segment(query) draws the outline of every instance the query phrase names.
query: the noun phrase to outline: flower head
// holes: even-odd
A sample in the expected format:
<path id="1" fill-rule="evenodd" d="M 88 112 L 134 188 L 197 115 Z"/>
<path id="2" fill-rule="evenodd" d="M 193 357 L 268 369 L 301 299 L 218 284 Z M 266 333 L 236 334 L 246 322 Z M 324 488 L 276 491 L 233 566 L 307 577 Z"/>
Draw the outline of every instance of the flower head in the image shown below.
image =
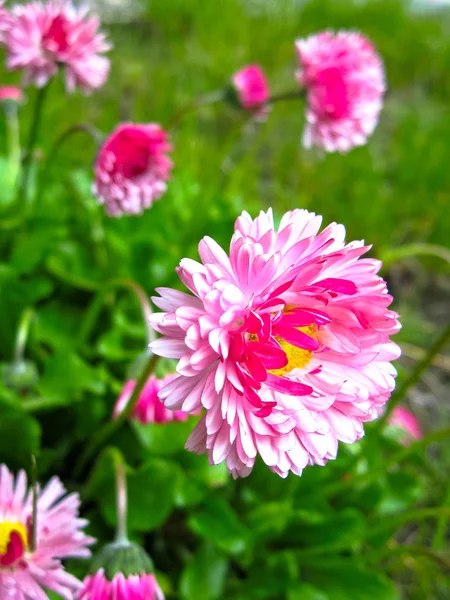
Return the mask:
<path id="1" fill-rule="evenodd" d="M 295 42 L 300 68 L 298 75 L 299 82 L 307 88 L 307 123 L 304 134 L 304 147 L 318 146 L 329 152 L 339 151 L 345 152 L 356 146 L 364 145 L 376 126 L 382 105 L 382 98 L 385 91 L 385 81 L 382 61 L 372 45 L 367 39 L 358 33 L 341 31 L 336 34 L 329 32 L 323 32 Z"/>
<path id="2" fill-rule="evenodd" d="M 66 495 L 66 491 L 58 478 L 54 477 L 38 495 L 36 519 L 36 549 L 31 549 L 32 531 L 32 494 L 27 489 L 27 476 L 22 470 L 15 479 L 3 464 L 0 468 L 0 598 L 19 600 L 47 600 L 43 587 L 53 590 L 67 600 L 72 600 L 76 591 L 81 587 L 81 583 L 73 576 L 65 572 L 60 560 L 67 557 L 87 557 L 91 555 L 87 547 L 95 541 L 82 532 L 87 522 L 77 517 L 80 503 L 78 494 Z"/>
<path id="3" fill-rule="evenodd" d="M 0 86 L 0 102 L 10 101 L 19 104 L 23 103 L 24 97 L 23 91 L 19 88 L 14 86 Z"/>
<path id="4" fill-rule="evenodd" d="M 268 107 L 264 104 L 269 100 L 270 92 L 268 82 L 262 69 L 257 65 L 249 65 L 234 74 L 232 78 L 233 85 L 238 95 L 239 104 L 246 110 L 255 113 L 258 117 L 263 118 L 267 115 Z"/>
<path id="5" fill-rule="evenodd" d="M 172 149 L 167 140 L 167 134 L 158 124 L 138 124 L 126 123 L 117 127 L 102 146 L 96 160 L 94 191 L 110 216 L 116 217 L 125 214 L 140 214 L 166 191 L 166 182 L 170 176 L 172 162 L 166 154 Z"/>
<path id="6" fill-rule="evenodd" d="M 423 438 L 423 433 L 418 419 L 408 410 L 401 406 L 396 406 L 389 417 L 388 421 L 390 425 L 403 431 L 406 435 L 402 436 L 401 441 L 405 446 L 413 439 L 419 440 Z"/>
<path id="7" fill-rule="evenodd" d="M 394 387 L 396 371 L 390 362 L 400 355 L 399 347 L 388 338 L 400 329 L 396 313 L 387 309 L 393 300 L 377 273 L 382 263 L 374 259 L 360 257 L 370 248 L 361 241 L 346 243 L 344 226 L 333 223 L 320 232 L 321 218 L 305 210 L 295 210 L 284 215 L 276 230 L 271 209 L 254 220 L 245 212 L 237 219 L 229 255 L 209 237 L 199 243 L 200 262 L 183 258 L 178 269 L 178 276 L 192 294 L 161 287 L 154 303 L 164 311 L 152 316 L 152 325 L 164 336 L 150 345 L 154 353 L 178 360 L 178 376 L 161 390 L 160 397 L 168 408 L 194 412 L 203 407 L 207 410 L 188 440 L 187 448 L 199 453 L 207 451 L 211 462 L 215 464 L 225 460 L 234 477 L 249 475 L 258 454 L 273 471 L 285 477 L 290 470 L 299 475 L 307 464 L 323 464 L 336 457 L 338 440 L 351 444 L 363 436 L 363 423 L 379 416 Z"/>
<path id="8" fill-rule="evenodd" d="M 153 574 L 133 575 L 126 577 L 120 572 L 110 581 L 105 577 L 103 570 L 100 570 L 93 575 L 87 577 L 84 582 L 84 586 L 78 600 L 164 600 L 164 596 Z"/>
<path id="9" fill-rule="evenodd" d="M 98 32 L 99 22 L 97 18 L 87 16 L 85 8 L 77 8 L 71 4 L 70 0 L 50 0 L 46 3 L 36 1 L 21 5 L 15 5 L 11 12 L 12 20 L 4 39 L 7 52 L 7 69 L 12 70 L 25 70 L 25 83 L 43 87 L 57 73 L 59 66 L 63 67 L 65 73 L 66 89 L 71 92 L 78 87 L 87 93 L 103 85 L 109 72 L 109 60 L 101 54 L 110 49 L 110 44 L 106 42 L 104 34 Z"/>
<path id="10" fill-rule="evenodd" d="M 134 409 L 132 417 L 143 424 L 154 423 L 165 423 L 173 421 L 185 421 L 188 416 L 183 410 L 173 411 L 167 409 L 158 397 L 159 390 L 174 379 L 176 375 L 168 375 L 162 379 L 158 379 L 152 374 L 147 381 L 141 393 L 139 400 Z M 117 418 L 125 408 L 136 386 L 136 381 L 130 380 L 125 385 L 116 403 L 114 411 L 114 417 Z"/>
<path id="11" fill-rule="evenodd" d="M 94 559 L 92 567 L 93 573 L 85 578 L 78 600 L 164 600 L 164 596 L 153 573 L 153 564 L 147 553 L 137 544 L 125 541 L 105 545 Z"/>

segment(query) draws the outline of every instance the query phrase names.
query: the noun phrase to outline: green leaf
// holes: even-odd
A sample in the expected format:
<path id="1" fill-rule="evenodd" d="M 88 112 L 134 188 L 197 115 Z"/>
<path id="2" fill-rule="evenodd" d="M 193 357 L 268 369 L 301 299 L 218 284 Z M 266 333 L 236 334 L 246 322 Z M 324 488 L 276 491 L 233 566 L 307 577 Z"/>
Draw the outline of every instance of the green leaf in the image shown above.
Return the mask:
<path id="1" fill-rule="evenodd" d="M 289 523 L 284 539 L 288 542 L 295 544 L 300 544 L 310 548 L 313 546 L 328 547 L 346 547 L 361 540 L 364 536 L 366 526 L 366 522 L 360 513 L 353 509 L 346 509 L 341 512 L 328 515 L 303 511 L 297 511 Z"/>
<path id="2" fill-rule="evenodd" d="M 223 593 L 226 582 L 226 578 L 228 567 L 228 562 L 212 545 L 206 542 L 188 563 L 185 568 L 181 576 L 180 589 L 181 597 L 185 600 L 217 600 L 223 597 Z"/>
<path id="3" fill-rule="evenodd" d="M 132 426 L 141 442 L 147 451 L 155 455 L 169 456 L 177 453 L 183 451 L 186 441 L 195 425 L 195 419 L 189 419 L 188 421 L 182 422 L 173 422 L 165 424 L 153 423 L 144 425 L 139 422 L 133 421 Z"/>
<path id="4" fill-rule="evenodd" d="M 30 462 L 30 458 L 32 454 L 37 454 L 39 449 L 41 433 L 40 426 L 36 420 L 22 411 L 22 410 L 3 405 L 0 408 L 0 462 L 4 462 L 11 466 L 29 466 Z"/>
<path id="5" fill-rule="evenodd" d="M 331 600 L 329 596 L 317 588 L 307 583 L 299 583 L 290 589 L 287 594 L 286 600 Z"/>
<path id="6" fill-rule="evenodd" d="M 223 500 L 215 498 L 211 498 L 203 508 L 192 515 L 189 520 L 189 527 L 196 533 L 206 539 L 210 540 L 219 548 L 230 554 L 240 554 L 250 547 L 250 532 L 240 521 L 236 514 L 228 504 Z"/>
<path id="7" fill-rule="evenodd" d="M 81 392 L 86 391 L 100 395 L 105 392 L 105 386 L 102 371 L 87 364 L 80 357 L 73 353 L 57 353 L 46 362 L 44 373 L 39 383 L 38 388 L 43 397 L 55 398 L 58 404 L 62 404 L 70 402 L 78 398 Z"/>
<path id="8" fill-rule="evenodd" d="M 128 474 L 128 527 L 130 531 L 147 532 L 157 528 L 163 524 L 174 507 L 178 478 L 180 473 L 178 465 L 164 460 L 155 458 L 149 460 L 139 469 Z M 100 491 L 100 501 L 103 514 L 108 523 L 115 526 L 116 522 L 116 508 L 114 486 L 110 486 Z"/>
<path id="9" fill-rule="evenodd" d="M 399 600 L 399 593 L 394 584 L 381 574 L 369 570 L 358 564 L 356 560 L 344 559 L 328 559 L 321 561 L 321 565 L 308 566 L 307 579 L 331 600 Z"/>

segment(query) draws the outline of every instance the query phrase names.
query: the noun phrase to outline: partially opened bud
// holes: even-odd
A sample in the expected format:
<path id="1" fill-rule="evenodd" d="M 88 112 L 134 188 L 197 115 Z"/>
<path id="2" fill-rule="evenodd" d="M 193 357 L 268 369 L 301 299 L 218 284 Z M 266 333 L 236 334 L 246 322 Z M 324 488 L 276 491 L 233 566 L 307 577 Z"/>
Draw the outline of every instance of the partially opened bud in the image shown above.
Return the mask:
<path id="1" fill-rule="evenodd" d="M 269 111 L 268 101 L 270 96 L 269 84 L 265 75 L 261 68 L 257 65 L 249 65 L 235 73 L 232 78 L 232 86 L 228 89 L 227 99 L 236 106 L 239 106 L 248 112 L 254 113 L 257 118 L 261 120 L 265 119 Z"/>
<path id="2" fill-rule="evenodd" d="M 91 570 L 92 574 L 86 577 L 78 600 L 128 600 L 132 598 L 141 598 L 147 600 L 164 600 L 164 596 L 153 573 L 152 561 L 146 552 L 137 544 L 126 541 L 113 543 L 104 547 L 94 559 Z"/>
<path id="3" fill-rule="evenodd" d="M 20 88 L 13 86 L 0 86 L 0 101 L 3 105 L 11 103 L 15 105 L 20 105 L 24 103 L 25 97 L 23 92 Z"/>

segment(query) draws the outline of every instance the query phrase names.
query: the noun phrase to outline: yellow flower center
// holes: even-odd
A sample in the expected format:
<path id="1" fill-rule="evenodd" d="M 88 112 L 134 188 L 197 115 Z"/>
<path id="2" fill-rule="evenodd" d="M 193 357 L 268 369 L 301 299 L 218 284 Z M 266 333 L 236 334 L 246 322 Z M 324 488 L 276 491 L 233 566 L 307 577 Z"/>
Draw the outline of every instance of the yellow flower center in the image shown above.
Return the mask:
<path id="1" fill-rule="evenodd" d="M 277 336 L 275 338 L 278 342 L 286 354 L 288 361 L 287 365 L 283 368 L 271 370 L 269 372 L 277 376 L 283 376 L 291 372 L 292 370 L 305 368 L 309 363 L 312 357 L 312 352 L 298 347 Z M 316 332 L 317 328 L 315 324 L 303 327 L 298 327 L 297 329 L 315 339 L 316 339 Z"/>
<path id="2" fill-rule="evenodd" d="M 0 555 L 6 554 L 12 533 L 16 532 L 20 537 L 22 541 L 24 548 L 28 548 L 28 543 L 27 532 L 25 526 L 19 522 L 15 522 L 5 521 L 0 523 Z"/>

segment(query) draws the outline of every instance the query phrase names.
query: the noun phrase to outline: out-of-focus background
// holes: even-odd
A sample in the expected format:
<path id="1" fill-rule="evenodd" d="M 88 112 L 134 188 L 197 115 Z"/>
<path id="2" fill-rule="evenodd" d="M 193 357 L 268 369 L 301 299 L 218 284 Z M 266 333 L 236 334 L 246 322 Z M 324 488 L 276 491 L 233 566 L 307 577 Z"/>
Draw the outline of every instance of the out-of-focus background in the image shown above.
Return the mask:
<path id="1" fill-rule="evenodd" d="M 404 351 L 398 366 L 402 382 L 415 367 L 449 319 L 450 264 L 450 8 L 445 2 L 380 0 L 213 0 L 202 2 L 194 0 L 91 0 L 113 44 L 111 73 L 106 87 L 89 97 L 64 95 L 62 80 L 52 83 L 43 123 L 41 145 L 44 158 L 52 142 L 75 122 L 91 123 L 107 134 L 121 121 L 169 123 L 174 114 L 198 95 L 224 87 L 233 73 L 246 64 L 259 63 L 267 73 L 273 93 L 296 88 L 294 39 L 325 29 L 357 29 L 372 40 L 385 62 L 388 89 L 379 124 L 368 144 L 345 155 L 326 155 L 301 148 L 304 108 L 301 100 L 275 104 L 266 123 L 253 123 L 232 106 L 218 104 L 188 115 L 171 133 L 175 167 L 167 194 L 140 217 L 108 220 L 91 195 L 91 166 L 96 150 L 93 141 L 81 135 L 62 147 L 51 168 L 51 180 L 32 228 L 15 236 L 8 268 L 1 271 L 1 284 L 10 291 L 0 296 L 1 361 L 10 360 L 19 317 L 25 307 L 34 304 L 37 313 L 28 350 L 40 373 L 36 399 L 23 416 L 23 450 L 18 454 L 0 440 L 0 459 L 18 467 L 26 463 L 28 451 L 41 443 L 40 470 L 44 477 L 56 472 L 70 483 L 71 467 L 91 434 L 108 418 L 129 366 L 143 350 L 146 338 L 138 307 L 124 294 L 111 295 L 87 344 L 76 353 L 71 345 L 95 292 L 110 278 L 125 277 L 138 281 L 150 296 L 155 286 L 178 285 L 174 270 L 182 256 L 196 257 L 198 240 L 206 233 L 227 247 L 236 216 L 244 209 L 253 214 L 272 205 L 277 216 L 298 206 L 323 215 L 325 222 L 345 223 L 348 239 L 362 239 L 373 245 L 372 255 L 380 258 L 404 328 L 397 338 Z M 342 447 L 339 459 L 330 466 L 308 468 L 301 479 L 291 476 L 284 482 L 260 463 L 248 480 L 233 483 L 221 467 L 208 468 L 206 458 L 187 455 L 181 448 L 192 424 L 174 424 L 164 430 L 129 428 L 114 442 L 126 451 L 130 464 L 146 461 L 131 483 L 131 533 L 150 550 L 169 600 L 259 599 L 314 600 L 445 600 L 450 597 L 447 513 L 437 509 L 450 506 L 450 449 L 448 443 L 412 452 L 407 461 L 387 472 L 382 467 L 402 446 L 392 431 L 370 436 L 353 447 Z M 442 351 L 404 402 L 419 419 L 425 434 L 450 425 L 450 405 L 448 399 L 450 356 Z M 107 459 L 94 471 L 83 494 L 93 534 L 106 542 L 115 518 Z M 403 515 L 427 507 L 437 511 L 431 519 L 403 519 Z M 11 395 L 3 391 L 4 402 L 15 403 Z M 17 81 L 17 77 L 4 73 L 3 81 Z"/>

